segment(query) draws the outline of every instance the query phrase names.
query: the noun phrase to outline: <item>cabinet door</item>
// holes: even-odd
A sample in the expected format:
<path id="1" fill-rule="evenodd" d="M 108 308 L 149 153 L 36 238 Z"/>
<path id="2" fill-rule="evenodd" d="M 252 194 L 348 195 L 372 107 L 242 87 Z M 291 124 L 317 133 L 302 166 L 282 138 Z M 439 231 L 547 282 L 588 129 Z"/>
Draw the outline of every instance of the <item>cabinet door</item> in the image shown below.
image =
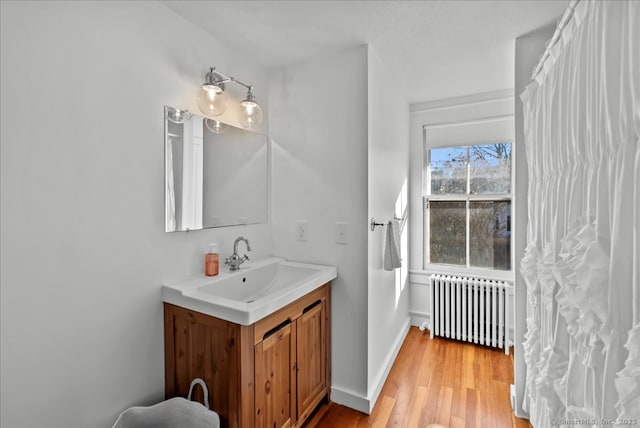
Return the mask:
<path id="1" fill-rule="evenodd" d="M 291 394 L 295 389 L 295 323 L 285 325 L 267 337 L 255 346 L 255 376 L 256 380 L 255 401 L 256 408 L 255 421 L 256 428 L 275 428 L 292 427 L 295 423 L 295 396 Z"/>
<path id="2" fill-rule="evenodd" d="M 302 316 L 296 321 L 297 327 L 297 387 L 298 419 L 303 422 L 313 410 L 326 393 L 326 327 L 324 317 L 325 301 L 323 300 L 304 312 Z"/>
<path id="3" fill-rule="evenodd" d="M 183 397 L 187 395 L 192 380 L 197 377 L 204 379 L 209 391 L 210 406 L 220 415 L 222 425 L 226 428 L 245 428 L 238 410 L 241 397 L 237 392 L 240 388 L 241 377 L 236 374 L 241 370 L 240 361 L 241 329 L 225 321 L 165 303 L 165 394 L 167 399 L 178 396 Z M 203 402 L 202 388 L 195 388 L 194 397 L 196 401 Z M 250 347 L 247 352 L 252 352 Z"/>

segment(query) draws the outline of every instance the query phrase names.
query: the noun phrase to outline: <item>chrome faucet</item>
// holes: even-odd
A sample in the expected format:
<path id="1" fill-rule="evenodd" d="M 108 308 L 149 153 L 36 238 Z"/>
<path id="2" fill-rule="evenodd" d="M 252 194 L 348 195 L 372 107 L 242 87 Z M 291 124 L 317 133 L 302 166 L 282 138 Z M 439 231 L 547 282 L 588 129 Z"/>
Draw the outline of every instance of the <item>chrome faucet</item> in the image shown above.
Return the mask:
<path id="1" fill-rule="evenodd" d="M 229 265 L 231 272 L 239 269 L 241 264 L 248 260 L 250 259 L 245 253 L 241 258 L 238 254 L 238 244 L 241 240 L 245 242 L 247 251 L 251 251 L 251 247 L 249 241 L 245 238 L 241 236 L 235 239 L 233 249 L 233 254 L 225 259 L 225 265 Z"/>

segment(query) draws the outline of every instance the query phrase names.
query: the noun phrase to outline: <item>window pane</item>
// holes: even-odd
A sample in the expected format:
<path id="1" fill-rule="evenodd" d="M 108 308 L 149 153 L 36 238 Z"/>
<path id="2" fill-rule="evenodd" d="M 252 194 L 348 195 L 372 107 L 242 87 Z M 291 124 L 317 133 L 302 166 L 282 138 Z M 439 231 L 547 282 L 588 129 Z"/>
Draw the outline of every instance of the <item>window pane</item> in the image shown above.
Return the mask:
<path id="1" fill-rule="evenodd" d="M 431 194 L 465 194 L 467 190 L 466 176 L 467 152 L 467 147 L 454 147 L 452 148 L 431 149 L 430 155 Z"/>
<path id="2" fill-rule="evenodd" d="M 470 205 L 469 233 L 470 241 L 470 266 L 485 267 L 500 270 L 511 270 L 510 252 L 511 220 L 511 201 L 472 201 Z"/>
<path id="3" fill-rule="evenodd" d="M 507 142 L 505 143 L 491 144 L 471 146 L 469 151 L 470 177 L 470 194 L 508 194 L 511 190 L 511 143 Z"/>
<path id="4" fill-rule="evenodd" d="M 430 234 L 429 239 L 430 263 L 436 263 L 462 265 L 466 265 L 466 201 L 429 201 L 429 232 Z"/>

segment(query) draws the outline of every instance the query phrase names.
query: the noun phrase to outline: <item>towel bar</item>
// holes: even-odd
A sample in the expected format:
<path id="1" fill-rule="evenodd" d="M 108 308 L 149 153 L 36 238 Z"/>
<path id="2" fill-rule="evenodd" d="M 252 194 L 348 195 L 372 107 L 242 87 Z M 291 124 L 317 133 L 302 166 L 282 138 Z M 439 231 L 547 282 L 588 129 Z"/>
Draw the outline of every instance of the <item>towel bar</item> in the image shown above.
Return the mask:
<path id="1" fill-rule="evenodd" d="M 376 226 L 383 226 L 388 223 L 377 223 L 373 217 L 372 217 L 370 221 L 370 227 L 371 231 L 374 231 Z M 404 222 L 404 218 L 398 218 L 397 215 L 394 214 L 394 220 L 396 220 L 402 223 Z"/>
<path id="2" fill-rule="evenodd" d="M 376 226 L 384 226 L 384 223 L 378 223 L 374 221 L 376 220 L 372 217 L 370 221 L 370 227 L 371 231 L 374 231 Z"/>

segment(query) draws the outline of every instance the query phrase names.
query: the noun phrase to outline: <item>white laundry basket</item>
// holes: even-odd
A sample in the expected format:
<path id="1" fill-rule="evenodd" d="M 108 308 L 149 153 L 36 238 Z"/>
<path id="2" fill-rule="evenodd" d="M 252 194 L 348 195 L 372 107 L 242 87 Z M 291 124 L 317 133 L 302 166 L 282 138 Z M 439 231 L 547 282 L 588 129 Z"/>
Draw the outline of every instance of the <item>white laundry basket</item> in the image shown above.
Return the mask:
<path id="1" fill-rule="evenodd" d="M 218 414 L 209 409 L 208 390 L 204 381 L 198 377 L 191 382 L 187 398 L 175 397 L 152 406 L 145 407 L 139 406 L 130 408 L 121 413 L 113 427 L 114 428 L 220 428 L 220 420 Z M 204 390 L 204 406 L 200 403 L 191 401 L 193 389 L 198 383 Z"/>

